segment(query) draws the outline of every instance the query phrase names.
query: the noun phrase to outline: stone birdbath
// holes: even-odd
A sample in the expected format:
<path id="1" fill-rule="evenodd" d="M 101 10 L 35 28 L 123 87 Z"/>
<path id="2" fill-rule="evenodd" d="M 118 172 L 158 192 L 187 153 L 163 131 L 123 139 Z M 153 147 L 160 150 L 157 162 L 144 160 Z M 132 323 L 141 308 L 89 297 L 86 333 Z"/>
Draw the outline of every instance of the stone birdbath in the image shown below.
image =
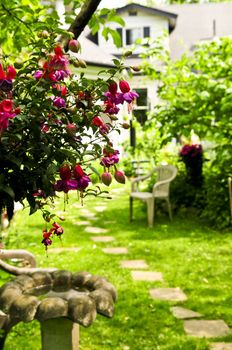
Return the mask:
<path id="1" fill-rule="evenodd" d="M 11 281 L 7 283 L 0 288 L 0 330 L 3 331 L 3 335 L 0 339 L 0 350 L 4 349 L 4 343 L 7 335 L 12 328 L 21 321 L 27 323 L 34 320 L 39 320 L 41 327 L 41 334 L 42 350 L 79 350 L 79 325 L 86 327 L 90 326 L 95 319 L 98 313 L 107 317 L 112 317 L 114 312 L 114 303 L 117 297 L 115 287 L 103 277 L 93 275 L 87 272 L 80 272 L 72 273 L 66 270 L 27 268 L 15 268 L 20 270 L 20 274 Z"/>

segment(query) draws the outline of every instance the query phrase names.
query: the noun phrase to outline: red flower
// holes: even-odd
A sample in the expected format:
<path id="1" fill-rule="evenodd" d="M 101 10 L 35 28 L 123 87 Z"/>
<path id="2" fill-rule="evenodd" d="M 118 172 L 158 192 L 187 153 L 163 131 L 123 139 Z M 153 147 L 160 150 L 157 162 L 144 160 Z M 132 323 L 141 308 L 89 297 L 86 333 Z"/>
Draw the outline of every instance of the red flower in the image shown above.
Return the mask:
<path id="1" fill-rule="evenodd" d="M 121 80 L 119 83 L 120 90 L 124 93 L 126 93 L 130 91 L 130 86 L 125 80 Z"/>
<path id="2" fill-rule="evenodd" d="M 59 172 L 60 174 L 60 178 L 65 181 L 70 180 L 71 178 L 71 170 L 68 164 L 64 164 L 61 168 L 60 166 Z"/>
<path id="3" fill-rule="evenodd" d="M 1 64 L 0 65 L 0 80 L 7 79 L 14 79 L 16 75 L 16 71 L 13 66 L 10 65 L 9 67 L 8 65 L 7 72 L 4 71 Z"/>
<path id="4" fill-rule="evenodd" d="M 13 101 L 8 99 L 3 100 L 0 104 L 0 111 L 2 112 L 6 112 L 8 113 L 12 111 L 13 107 Z"/>
<path id="5" fill-rule="evenodd" d="M 114 95 L 115 94 L 117 93 L 118 86 L 116 82 L 112 81 L 109 85 L 108 89 L 110 93 Z"/>
<path id="6" fill-rule="evenodd" d="M 84 175 L 84 172 L 81 166 L 77 164 L 78 165 L 75 165 L 73 170 L 73 174 L 76 180 L 77 180 L 81 179 Z"/>
<path id="7" fill-rule="evenodd" d="M 104 124 L 102 120 L 99 116 L 95 116 L 92 120 L 92 124 L 98 127 L 100 127 L 104 125 Z"/>

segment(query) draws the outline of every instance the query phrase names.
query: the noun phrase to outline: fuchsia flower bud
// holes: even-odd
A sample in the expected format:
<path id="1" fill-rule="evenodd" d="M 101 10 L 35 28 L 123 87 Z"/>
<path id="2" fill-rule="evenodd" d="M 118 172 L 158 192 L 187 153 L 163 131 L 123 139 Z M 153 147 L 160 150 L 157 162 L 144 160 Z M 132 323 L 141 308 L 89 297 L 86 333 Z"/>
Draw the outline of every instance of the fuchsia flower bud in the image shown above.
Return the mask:
<path id="1" fill-rule="evenodd" d="M 80 44 L 77 40 L 73 39 L 71 41 L 70 39 L 68 46 L 70 51 L 71 49 L 71 51 L 76 53 L 78 52 L 80 48 Z"/>
<path id="2" fill-rule="evenodd" d="M 118 86 L 116 82 L 112 81 L 109 85 L 108 89 L 111 94 L 115 95 L 117 92 Z"/>
<path id="3" fill-rule="evenodd" d="M 104 125 L 104 124 L 102 120 L 99 116 L 95 116 L 92 120 L 92 124 L 98 127 L 100 127 Z"/>
<path id="4" fill-rule="evenodd" d="M 125 80 L 121 80 L 119 83 L 120 90 L 124 93 L 126 93 L 130 91 L 130 85 Z"/>
<path id="5" fill-rule="evenodd" d="M 130 127 L 131 126 L 127 123 L 126 122 L 122 123 L 123 130 L 124 129 L 129 129 Z"/>
<path id="6" fill-rule="evenodd" d="M 70 180 L 71 178 L 71 170 L 68 164 L 64 164 L 64 165 L 60 167 L 59 171 L 60 175 L 60 178 L 65 181 Z"/>
<path id="7" fill-rule="evenodd" d="M 77 180 L 81 179 L 84 175 L 84 172 L 81 166 L 77 164 L 77 165 L 74 166 L 73 170 L 73 174 L 76 180 Z"/>
<path id="8" fill-rule="evenodd" d="M 66 126 L 67 133 L 71 136 L 72 136 L 76 133 L 77 129 L 77 128 L 76 124 L 72 123 L 68 123 Z"/>
<path id="9" fill-rule="evenodd" d="M 105 184 L 107 186 L 109 186 L 110 185 L 112 181 L 112 177 L 110 173 L 109 172 L 105 172 L 101 175 L 101 179 L 104 185 Z"/>
<path id="10" fill-rule="evenodd" d="M 126 179 L 124 173 L 124 172 L 117 170 L 114 175 L 115 179 L 118 183 L 125 184 Z"/>

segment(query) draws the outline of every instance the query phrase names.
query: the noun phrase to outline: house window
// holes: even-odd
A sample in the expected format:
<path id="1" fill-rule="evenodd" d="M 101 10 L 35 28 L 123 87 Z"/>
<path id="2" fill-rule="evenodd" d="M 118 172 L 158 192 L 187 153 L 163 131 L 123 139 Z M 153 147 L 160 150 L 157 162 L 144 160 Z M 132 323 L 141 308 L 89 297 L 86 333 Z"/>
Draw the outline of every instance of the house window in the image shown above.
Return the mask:
<path id="1" fill-rule="evenodd" d="M 148 96 L 147 89 L 145 88 L 136 88 L 135 90 L 139 95 L 140 96 L 136 99 L 136 103 L 133 110 L 133 113 L 137 121 L 142 125 L 146 122 L 147 118 L 148 106 Z"/>
<path id="2" fill-rule="evenodd" d="M 128 29 L 122 28 L 116 28 L 117 31 L 121 37 L 122 46 L 127 45 L 132 45 L 138 39 L 143 38 L 150 37 L 150 27 L 140 27 L 136 28 L 132 28 Z"/>

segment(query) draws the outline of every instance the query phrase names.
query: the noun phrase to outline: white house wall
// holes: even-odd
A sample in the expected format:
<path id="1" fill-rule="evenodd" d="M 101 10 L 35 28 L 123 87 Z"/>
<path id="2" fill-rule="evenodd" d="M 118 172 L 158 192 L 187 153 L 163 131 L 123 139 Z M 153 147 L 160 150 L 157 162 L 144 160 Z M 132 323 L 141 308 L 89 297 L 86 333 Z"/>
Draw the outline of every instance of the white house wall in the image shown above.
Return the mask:
<path id="1" fill-rule="evenodd" d="M 148 14 L 142 11 L 138 11 L 136 16 L 130 16 L 127 14 L 120 14 L 120 16 L 125 22 L 125 26 L 120 28 L 127 29 L 130 29 L 144 27 L 150 27 L 150 38 L 154 39 L 159 36 L 165 31 L 168 31 L 168 22 L 167 18 L 159 16 L 153 15 Z M 98 43 L 101 48 L 109 53 L 114 54 L 119 54 L 122 52 L 122 48 L 116 48 L 111 38 L 107 41 L 99 34 Z M 120 27 L 120 25 L 112 22 L 108 25 L 113 29 L 115 29 Z M 124 42 L 123 48 L 127 47 Z"/>

